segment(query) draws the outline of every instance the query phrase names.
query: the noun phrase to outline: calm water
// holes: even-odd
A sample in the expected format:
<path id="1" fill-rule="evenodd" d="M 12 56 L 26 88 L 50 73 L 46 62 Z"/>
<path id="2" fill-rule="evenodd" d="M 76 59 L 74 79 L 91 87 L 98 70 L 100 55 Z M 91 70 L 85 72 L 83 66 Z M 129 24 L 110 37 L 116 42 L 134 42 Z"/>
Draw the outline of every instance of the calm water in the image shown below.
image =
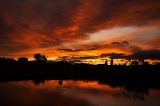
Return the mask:
<path id="1" fill-rule="evenodd" d="M 122 87 L 116 87 L 112 88 L 111 86 L 105 84 L 101 84 L 97 81 L 65 81 L 52 80 L 48 81 L 39 82 L 33 81 L 24 81 L 10 82 L 0 83 L 0 106 L 53 106 L 160 106 L 160 90 L 152 89 L 145 91 L 142 92 L 130 91 Z"/>

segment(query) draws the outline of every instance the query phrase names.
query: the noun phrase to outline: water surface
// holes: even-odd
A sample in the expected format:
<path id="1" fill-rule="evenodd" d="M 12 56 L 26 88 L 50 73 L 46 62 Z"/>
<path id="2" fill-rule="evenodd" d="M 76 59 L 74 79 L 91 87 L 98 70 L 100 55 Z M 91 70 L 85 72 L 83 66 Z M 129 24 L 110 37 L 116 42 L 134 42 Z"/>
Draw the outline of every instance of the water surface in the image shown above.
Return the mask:
<path id="1" fill-rule="evenodd" d="M 158 89 L 150 89 L 142 91 L 134 91 L 128 90 L 124 87 L 112 87 L 109 85 L 100 83 L 99 81 L 87 81 L 61 80 L 50 80 L 46 81 L 21 81 L 1 82 L 0 85 L 0 106 L 14 106 L 12 105 L 19 106 L 160 106 L 160 90 Z"/>

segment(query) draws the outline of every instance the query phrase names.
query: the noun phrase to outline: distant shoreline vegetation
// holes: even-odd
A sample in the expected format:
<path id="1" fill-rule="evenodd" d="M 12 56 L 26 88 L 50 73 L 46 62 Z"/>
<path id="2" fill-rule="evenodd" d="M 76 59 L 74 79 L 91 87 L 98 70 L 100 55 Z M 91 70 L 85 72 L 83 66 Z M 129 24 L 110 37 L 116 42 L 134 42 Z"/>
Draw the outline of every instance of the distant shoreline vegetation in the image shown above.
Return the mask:
<path id="1" fill-rule="evenodd" d="M 100 64 L 113 65 L 126 65 L 124 66 L 133 65 L 153 65 L 160 64 L 160 51 L 158 50 L 153 50 L 151 51 L 143 51 L 134 53 L 130 55 L 128 55 L 121 53 L 116 53 L 102 54 L 99 56 L 68 56 L 58 57 L 57 59 L 53 60 L 48 60 L 46 56 L 39 53 L 34 54 L 33 59 L 34 57 L 34 60 L 30 60 L 26 57 L 19 57 L 17 60 L 13 58 L 1 57 L 0 58 L 0 63 L 11 63 L 15 62 L 22 63 L 33 62 L 40 63 L 38 62 L 44 63 L 63 62 L 67 62 L 73 64 L 87 64 L 96 65 Z"/>

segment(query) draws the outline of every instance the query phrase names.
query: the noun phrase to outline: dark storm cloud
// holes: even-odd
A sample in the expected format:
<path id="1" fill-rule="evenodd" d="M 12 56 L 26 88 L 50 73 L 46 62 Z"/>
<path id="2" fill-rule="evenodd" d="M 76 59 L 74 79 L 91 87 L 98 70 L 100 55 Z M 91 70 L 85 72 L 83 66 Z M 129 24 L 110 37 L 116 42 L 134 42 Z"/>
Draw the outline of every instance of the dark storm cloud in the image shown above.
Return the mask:
<path id="1" fill-rule="evenodd" d="M 146 51 L 141 51 L 134 53 L 132 55 L 128 56 L 133 59 L 149 59 L 156 60 L 160 60 L 160 50 L 144 50 Z"/>
<path id="2" fill-rule="evenodd" d="M 144 26 L 148 24 L 158 23 L 159 25 L 160 17 L 159 13 L 160 9 L 160 0 L 0 0 L 0 51 L 3 52 L 10 52 L 10 51 L 14 52 L 27 50 L 31 50 L 37 48 L 47 48 L 47 47 L 60 45 L 65 42 L 73 42 L 85 39 L 88 37 L 88 34 L 93 33 L 100 30 L 114 27 L 129 26 Z M 118 45 L 122 45 L 117 43 L 111 44 L 115 46 Z M 127 46 L 127 41 L 123 44 Z M 136 50 L 138 48 L 131 47 Z"/>
<path id="3" fill-rule="evenodd" d="M 68 2 L 65 0 L 54 1 L 50 0 L 14 0 L 16 1 L 8 0 L 1 0 L 0 3 L 0 37 L 1 37 L 0 41 L 1 47 L 1 51 L 15 51 L 19 50 L 37 48 L 37 47 L 41 48 L 45 48 L 45 47 L 57 45 L 63 42 L 63 38 L 57 37 L 55 33 L 54 35 L 54 30 L 56 30 L 56 28 L 70 26 L 71 13 L 70 13 L 73 7 L 74 8 L 75 7 L 77 2 L 74 2 L 74 0 L 68 0 Z M 15 47 L 12 46 L 15 45 Z"/>

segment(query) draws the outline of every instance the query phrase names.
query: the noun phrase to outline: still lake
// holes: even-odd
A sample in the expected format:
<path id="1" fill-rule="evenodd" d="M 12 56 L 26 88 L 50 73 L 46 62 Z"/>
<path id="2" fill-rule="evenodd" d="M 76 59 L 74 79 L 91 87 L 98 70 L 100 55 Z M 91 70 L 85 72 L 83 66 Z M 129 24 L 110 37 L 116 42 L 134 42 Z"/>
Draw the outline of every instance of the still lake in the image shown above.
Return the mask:
<path id="1" fill-rule="evenodd" d="M 38 81 L 34 81 L 28 80 L 30 81 L 19 81 L 1 82 L 0 85 L 0 106 L 160 106 L 160 89 L 149 89 L 142 91 L 135 91 L 129 90 L 122 86 L 123 87 L 112 87 L 109 85 L 100 83 L 99 81 L 95 81 L 73 80 L 54 80 Z"/>

